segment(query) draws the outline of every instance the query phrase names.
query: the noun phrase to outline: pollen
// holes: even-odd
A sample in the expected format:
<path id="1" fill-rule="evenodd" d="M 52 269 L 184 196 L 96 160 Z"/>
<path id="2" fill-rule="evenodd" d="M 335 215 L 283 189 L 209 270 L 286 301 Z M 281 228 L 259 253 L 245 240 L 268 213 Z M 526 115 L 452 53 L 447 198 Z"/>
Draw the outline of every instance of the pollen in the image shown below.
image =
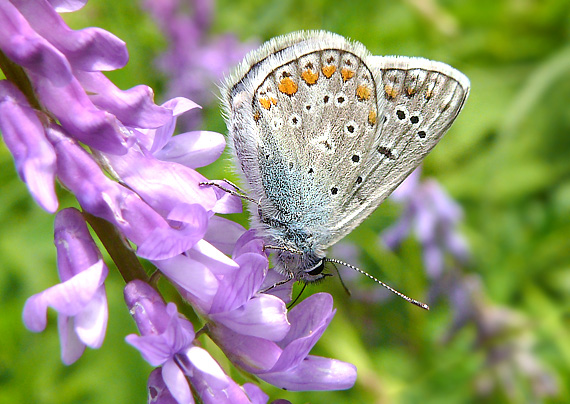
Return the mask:
<path id="1" fill-rule="evenodd" d="M 355 73 L 353 70 L 345 68 L 344 67 L 341 71 L 341 75 L 343 79 L 344 83 L 345 82 L 353 77 Z"/>
<path id="2" fill-rule="evenodd" d="M 328 65 L 330 66 L 324 66 L 322 67 L 322 71 L 325 76 L 325 77 L 329 78 L 334 74 L 336 70 L 336 66 L 332 65 Z"/>
<path id="3" fill-rule="evenodd" d="M 368 115 L 368 121 L 370 125 L 375 125 L 377 121 L 377 116 L 376 111 L 372 110 L 371 110 Z"/>
<path id="4" fill-rule="evenodd" d="M 318 79 L 319 75 L 318 72 L 314 72 L 310 69 L 306 69 L 308 70 L 303 71 L 301 75 L 301 77 L 308 85 L 312 85 L 316 83 Z"/>
<path id="5" fill-rule="evenodd" d="M 390 84 L 386 84 L 384 88 L 386 96 L 389 98 L 387 99 L 394 99 L 398 94 L 397 90 L 391 85 Z"/>
<path id="6" fill-rule="evenodd" d="M 280 82 L 278 86 L 279 91 L 285 94 L 290 96 L 296 93 L 298 89 L 298 85 L 289 77 L 284 77 Z"/>
<path id="7" fill-rule="evenodd" d="M 369 99 L 371 95 L 371 91 L 370 90 L 367 86 L 363 85 L 359 85 L 356 90 L 356 95 L 359 101 L 369 100 L 367 99 Z"/>

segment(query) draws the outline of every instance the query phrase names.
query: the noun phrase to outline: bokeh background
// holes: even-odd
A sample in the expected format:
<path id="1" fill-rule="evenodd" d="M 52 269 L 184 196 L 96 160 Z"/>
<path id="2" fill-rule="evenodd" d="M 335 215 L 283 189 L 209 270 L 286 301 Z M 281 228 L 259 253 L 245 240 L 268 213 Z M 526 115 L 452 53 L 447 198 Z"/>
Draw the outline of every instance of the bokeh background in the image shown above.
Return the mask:
<path id="1" fill-rule="evenodd" d="M 301 29 L 326 29 L 362 42 L 374 54 L 421 56 L 445 62 L 463 71 L 472 81 L 471 96 L 456 123 L 424 163 L 420 188 L 434 180 L 445 190 L 453 220 L 434 208 L 431 219 L 441 225 L 430 246 L 420 232 L 412 232 L 391 250 L 381 240 L 384 233 L 409 213 L 409 205 L 390 199 L 334 250 L 332 255 L 349 260 L 405 293 L 432 304 L 430 313 L 387 295 L 378 285 L 340 269 L 353 295 L 348 298 L 335 278 L 307 292 L 326 290 L 333 294 L 338 313 L 312 353 L 355 363 L 359 372 L 355 388 L 341 392 L 285 392 L 264 383 L 260 385 L 273 399 L 285 398 L 294 403 L 570 403 L 570 152 L 570 3 L 565 0 L 390 0 L 365 1 L 295 0 L 157 0 L 131 1 L 91 0 L 83 10 L 64 16 L 72 28 L 99 26 L 126 40 L 131 58 L 126 68 L 108 74 L 121 89 L 143 83 L 153 87 L 159 103 L 175 95 L 189 97 L 205 107 L 181 123 L 180 131 L 198 128 L 226 133 L 217 99 L 216 81 L 249 49 L 274 36 Z M 76 364 L 68 367 L 61 364 L 55 314 L 50 313 L 48 330 L 38 335 L 26 331 L 20 317 L 26 298 L 58 282 L 53 244 L 53 217 L 36 206 L 15 173 L 13 162 L 4 145 L 0 143 L 0 403 L 145 403 L 146 379 L 151 368 L 124 340 L 124 336 L 137 330 L 122 300 L 123 279 L 112 269 L 106 284 L 110 310 L 109 329 L 102 349 L 88 350 Z M 234 178 L 227 156 L 201 171 L 210 178 Z M 201 341 L 237 381 L 244 383 L 249 377 L 237 371 L 205 336 Z M 460 256 L 437 237 L 462 237 L 469 252 Z M 430 271 L 430 251 L 443 258 L 439 272 Z M 74 206 L 75 202 L 60 188 L 61 207 Z M 231 216 L 245 225 L 248 217 L 244 214 Z"/>

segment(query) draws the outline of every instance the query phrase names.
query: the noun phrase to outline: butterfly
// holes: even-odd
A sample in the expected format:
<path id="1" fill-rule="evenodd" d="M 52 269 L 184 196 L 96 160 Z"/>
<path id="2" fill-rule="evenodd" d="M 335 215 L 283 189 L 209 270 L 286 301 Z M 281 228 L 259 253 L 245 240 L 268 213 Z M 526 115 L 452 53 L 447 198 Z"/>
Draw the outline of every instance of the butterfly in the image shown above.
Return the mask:
<path id="1" fill-rule="evenodd" d="M 276 250 L 275 269 L 289 279 L 309 283 L 323 278 L 326 261 L 339 262 L 326 257 L 326 250 L 353 230 L 417 167 L 438 142 L 459 114 L 469 94 L 470 83 L 466 76 L 446 64 L 425 59 L 395 56 L 372 56 L 361 43 L 350 41 L 339 35 L 323 31 L 305 31 L 274 38 L 248 54 L 222 86 L 222 97 L 230 146 L 247 188 L 245 192 L 250 200 L 251 225 L 269 248 Z"/>

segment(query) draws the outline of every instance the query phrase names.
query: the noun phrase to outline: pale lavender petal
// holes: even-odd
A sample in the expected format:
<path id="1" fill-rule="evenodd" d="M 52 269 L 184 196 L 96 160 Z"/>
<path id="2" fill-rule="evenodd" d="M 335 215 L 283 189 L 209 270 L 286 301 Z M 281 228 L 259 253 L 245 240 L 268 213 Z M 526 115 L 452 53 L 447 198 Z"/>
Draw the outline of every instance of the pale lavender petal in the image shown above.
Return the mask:
<path id="1" fill-rule="evenodd" d="M 29 105 L 24 95 L 10 82 L 3 79 L 0 83 L 0 129 L 6 145 L 13 155 L 18 173 L 29 189 L 33 197 L 42 208 L 51 213 L 55 212 L 59 206 L 54 186 L 55 178 L 56 156 L 53 148 L 45 136 L 43 127 L 35 112 Z"/>
<path id="2" fill-rule="evenodd" d="M 185 253 L 188 257 L 200 262 L 207 266 L 216 276 L 225 276 L 239 269 L 239 264 L 237 263 L 205 240 L 200 240 L 189 250 Z"/>
<path id="3" fill-rule="evenodd" d="M 154 154 L 158 152 L 171 140 L 176 124 L 176 118 L 187 111 L 197 108 L 201 108 L 198 104 L 186 98 L 180 97 L 176 97 L 162 104 L 162 107 L 172 111 L 172 118 L 166 123 L 155 131 L 151 132 L 150 144 L 144 144 L 145 148 Z"/>
<path id="4" fill-rule="evenodd" d="M 234 247 L 238 239 L 243 235 L 246 230 L 242 225 L 225 218 L 217 216 L 214 216 L 210 218 L 207 231 L 203 239 L 206 240 L 225 254 L 231 255 L 234 249 Z"/>
<path id="5" fill-rule="evenodd" d="M 124 67 L 128 60 L 128 53 L 124 42 L 110 33 L 99 28 L 87 28 L 77 31 L 71 30 L 59 15 L 46 0 L 10 0 L 24 16 L 35 31 L 62 52 L 75 69 L 88 70 L 114 70 Z"/>
<path id="6" fill-rule="evenodd" d="M 251 373 L 257 374 L 260 372 L 265 372 L 272 368 L 281 354 L 282 350 L 273 342 L 263 338 L 241 335 L 220 324 L 212 323 L 210 326 L 210 333 L 216 343 L 234 364 Z"/>
<path id="7" fill-rule="evenodd" d="M 55 84 L 60 86 L 69 83 L 72 79 L 71 67 L 63 54 L 33 30 L 25 19 L 15 7 L 8 1 L 0 1 L 0 44 L 0 48 L 11 60 L 37 74 L 46 78 Z"/>
<path id="8" fill-rule="evenodd" d="M 58 327 L 60 340 L 61 354 L 62 361 L 67 365 L 72 364 L 80 358 L 85 350 L 85 345 L 79 338 L 75 331 L 74 318 L 63 315 L 58 315 Z"/>
<path id="9" fill-rule="evenodd" d="M 227 312 L 241 306 L 256 293 L 259 289 L 267 272 L 268 266 L 268 261 L 266 257 L 262 255 L 253 253 L 246 253 L 233 260 L 240 266 L 240 269 L 232 272 L 225 276 L 221 281 L 221 285 L 210 310 L 211 313 Z"/>
<path id="10" fill-rule="evenodd" d="M 99 261 L 101 258 L 98 248 L 91 236 L 88 229 L 84 218 L 80 212 L 74 208 L 66 208 L 57 213 L 54 222 L 54 242 L 57 252 L 57 260 L 58 272 L 62 281 L 67 281 L 77 274 Z"/>
<path id="11" fill-rule="evenodd" d="M 269 396 L 260 389 L 256 384 L 250 383 L 245 383 L 242 387 L 245 391 L 250 399 L 252 404 L 265 404 L 268 402 Z"/>
<path id="12" fill-rule="evenodd" d="M 199 347 L 192 346 L 185 353 L 193 368 L 189 376 L 199 378 L 203 378 L 211 389 L 224 389 L 229 385 L 227 376 L 219 365 L 210 355 L 207 351 Z"/>
<path id="13" fill-rule="evenodd" d="M 139 128 L 156 128 L 164 125 L 172 119 L 172 111 L 166 108 L 159 106 L 154 103 L 154 95 L 153 91 L 149 86 L 141 85 L 125 90 L 121 90 L 117 87 L 101 72 L 86 72 L 76 71 L 75 75 L 85 90 L 89 95 L 89 99 L 98 107 L 109 112 L 117 117 L 123 125 Z"/>
<path id="14" fill-rule="evenodd" d="M 148 396 L 148 404 L 178 404 L 168 389 L 163 379 L 162 374 L 162 368 L 155 368 L 151 373 L 148 380 L 147 384 Z"/>
<path id="15" fill-rule="evenodd" d="M 48 0 L 49 2 L 56 11 L 60 13 L 71 12 L 76 11 L 82 8 L 87 2 L 87 0 Z"/>
<path id="16" fill-rule="evenodd" d="M 191 296 L 185 295 L 185 299 L 189 300 L 201 310 L 205 312 L 209 311 L 214 297 L 218 290 L 218 281 L 207 266 L 193 259 L 182 255 L 180 255 L 169 259 L 160 261 L 153 261 L 163 274 L 190 294 Z"/>
<path id="17" fill-rule="evenodd" d="M 135 279 L 127 284 L 124 289 L 124 298 L 130 313 L 133 317 L 142 336 L 143 335 L 156 334 L 164 332 L 169 323 L 170 319 L 166 310 L 166 304 L 159 293 L 155 289 L 145 282 L 141 280 Z"/>
<path id="18" fill-rule="evenodd" d="M 79 314 L 75 318 L 75 330 L 80 340 L 86 345 L 95 349 L 101 347 L 104 340 L 108 318 L 107 296 L 103 284 L 97 291 L 91 300 Z"/>
<path id="19" fill-rule="evenodd" d="M 321 292 L 312 295 L 303 300 L 289 311 L 288 317 L 291 324 L 291 328 L 289 334 L 278 344 L 283 347 L 298 339 L 310 337 L 315 333 L 318 328 L 322 327 L 326 328 L 337 310 L 333 310 L 333 299 L 330 294 Z"/>
<path id="20" fill-rule="evenodd" d="M 132 141 L 131 135 L 125 129 L 115 116 L 105 111 L 99 109 L 92 103 L 79 82 L 73 77 L 67 85 L 57 86 L 42 76 L 35 74 L 29 74 L 41 101 L 56 117 L 64 128 L 78 140 L 101 151 L 116 154 L 124 154 Z"/>
<path id="21" fill-rule="evenodd" d="M 254 230 L 248 230 L 239 238 L 235 244 L 235 247 L 232 255 L 234 259 L 245 253 L 253 253 L 264 254 L 268 257 L 269 251 L 264 251 L 264 244 L 263 240 L 259 238 Z"/>
<path id="22" fill-rule="evenodd" d="M 39 332 L 46 328 L 46 314 L 48 306 L 53 308 L 61 314 L 72 316 L 76 315 L 84 309 L 102 284 L 108 272 L 107 268 L 102 260 L 67 281 L 54 286 L 29 298 L 26 302 L 23 313 L 23 319 L 26 327 L 32 331 Z"/>
<path id="23" fill-rule="evenodd" d="M 292 391 L 331 390 L 343 390 L 351 388 L 355 383 L 357 374 L 355 366 L 346 362 L 315 356 L 307 356 L 296 368 L 287 370 L 282 372 L 257 374 L 260 378 L 271 384 L 284 389 Z"/>
<path id="24" fill-rule="evenodd" d="M 423 259 L 425 267 L 426 273 L 433 279 L 437 279 L 442 275 L 444 268 L 444 253 L 441 249 L 434 241 L 423 244 Z"/>
<path id="25" fill-rule="evenodd" d="M 323 334 L 334 315 L 337 310 L 332 310 L 332 298 L 329 294 L 323 293 L 318 293 L 307 298 L 301 303 L 309 302 L 303 305 L 299 304 L 289 312 L 289 320 L 291 323 L 290 331 L 284 339 L 277 344 L 284 348 L 282 354 L 270 372 L 276 372 L 285 371 L 297 366 L 305 359 L 312 348 Z"/>
<path id="26" fill-rule="evenodd" d="M 175 162 L 193 168 L 203 167 L 212 163 L 220 157 L 225 147 L 226 142 L 224 136 L 216 132 L 204 131 L 197 131 L 180 134 L 171 138 L 169 142 L 160 150 L 154 153 L 155 157 L 161 160 Z"/>
<path id="27" fill-rule="evenodd" d="M 242 198 L 231 194 L 217 187 L 213 187 L 214 192 L 216 193 L 217 199 L 216 203 L 212 210 L 213 212 L 221 214 L 241 213 L 243 211 Z M 232 187 L 228 185 L 225 181 L 220 181 L 218 180 L 213 182 L 217 183 L 227 189 Z"/>
<path id="28" fill-rule="evenodd" d="M 290 302 L 292 298 L 292 291 L 294 282 L 292 280 L 288 282 L 282 283 L 288 278 L 284 275 L 276 271 L 272 268 L 270 268 L 259 290 L 264 290 L 270 288 L 266 293 L 278 297 L 286 303 Z M 281 283 L 278 285 L 276 284 Z"/>
<path id="29" fill-rule="evenodd" d="M 208 180 L 195 171 L 187 167 L 174 163 L 163 162 L 132 147 L 126 155 L 118 157 L 118 156 L 107 155 L 108 161 L 122 181 L 137 192 L 147 203 L 160 213 L 167 215 L 176 206 L 180 204 L 191 204 L 196 203 L 200 204 L 207 210 L 211 210 L 216 202 L 215 192 L 207 187 L 200 186 L 199 183 Z"/>
<path id="30" fill-rule="evenodd" d="M 184 374 L 172 359 L 166 362 L 162 368 L 162 376 L 166 386 L 171 394 L 179 404 L 189 404 L 194 402 L 188 383 Z"/>
<path id="31" fill-rule="evenodd" d="M 289 331 L 291 326 L 287 318 L 287 310 L 284 302 L 280 299 L 274 296 L 265 294 L 261 294 L 260 296 L 252 298 L 240 307 L 229 312 L 216 313 L 208 315 L 211 319 L 242 335 L 264 338 L 271 341 L 279 341 L 283 339 Z"/>

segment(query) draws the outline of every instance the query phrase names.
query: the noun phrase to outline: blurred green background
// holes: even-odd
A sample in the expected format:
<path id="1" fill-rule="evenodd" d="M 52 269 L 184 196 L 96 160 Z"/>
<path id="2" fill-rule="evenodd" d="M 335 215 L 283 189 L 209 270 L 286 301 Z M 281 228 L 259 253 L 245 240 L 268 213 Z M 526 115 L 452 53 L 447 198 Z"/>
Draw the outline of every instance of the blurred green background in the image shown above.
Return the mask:
<path id="1" fill-rule="evenodd" d="M 335 279 L 308 291 L 326 290 L 333 294 L 338 313 L 312 353 L 352 362 L 359 368 L 358 380 L 351 390 L 340 392 L 285 392 L 261 382 L 261 386 L 273 399 L 285 398 L 294 403 L 559 403 L 570 402 L 570 71 L 570 3 L 566 0 L 455 0 L 303 1 L 217 0 L 209 36 L 230 32 L 242 41 L 261 41 L 298 29 L 326 29 L 362 42 L 374 54 L 418 56 L 444 61 L 465 73 L 473 83 L 470 98 L 454 126 L 425 161 L 423 175 L 436 178 L 465 211 L 459 230 L 467 239 L 473 256 L 468 265 L 459 269 L 461 276 L 477 279 L 482 285 L 476 300 L 483 313 L 490 313 L 489 327 L 504 322 L 510 326 L 482 341 L 475 325 L 469 322 L 451 338 L 446 338 L 452 322 L 453 303 L 442 297 L 427 313 L 397 298 L 373 302 L 358 298 L 358 292 L 379 288 L 364 278 L 351 285 L 356 296 L 348 298 Z M 152 368 L 124 340 L 125 335 L 137 331 L 122 300 L 123 279 L 112 269 L 107 284 L 110 314 L 108 333 L 102 349 L 88 350 L 78 362 L 68 368 L 61 363 L 55 314 L 50 312 L 48 329 L 39 335 L 27 331 L 20 318 L 26 298 L 58 282 L 53 244 L 53 217 L 37 207 L 16 175 L 11 157 L 2 143 L 0 157 L 0 403 L 141 403 L 146 401 L 146 379 Z M 155 89 L 157 103 L 165 101 L 166 77 L 153 67 L 155 58 L 163 52 L 168 42 L 151 17 L 134 1 L 91 0 L 84 9 L 64 17 L 73 28 L 100 26 L 126 41 L 131 57 L 126 69 L 108 74 L 121 89 L 144 83 Z M 431 285 L 423 267 L 420 245 L 412 236 L 396 253 L 379 248 L 378 234 L 399 218 L 402 208 L 388 201 L 345 240 L 359 247 L 356 259 L 363 268 L 410 296 L 424 300 Z M 202 129 L 226 132 L 216 100 L 204 110 Z M 200 171 L 211 178 L 234 177 L 227 157 Z M 235 370 L 204 336 L 202 342 L 239 383 L 249 380 Z M 61 207 L 75 204 L 60 188 Z M 231 218 L 246 224 L 246 215 L 236 215 Z"/>

